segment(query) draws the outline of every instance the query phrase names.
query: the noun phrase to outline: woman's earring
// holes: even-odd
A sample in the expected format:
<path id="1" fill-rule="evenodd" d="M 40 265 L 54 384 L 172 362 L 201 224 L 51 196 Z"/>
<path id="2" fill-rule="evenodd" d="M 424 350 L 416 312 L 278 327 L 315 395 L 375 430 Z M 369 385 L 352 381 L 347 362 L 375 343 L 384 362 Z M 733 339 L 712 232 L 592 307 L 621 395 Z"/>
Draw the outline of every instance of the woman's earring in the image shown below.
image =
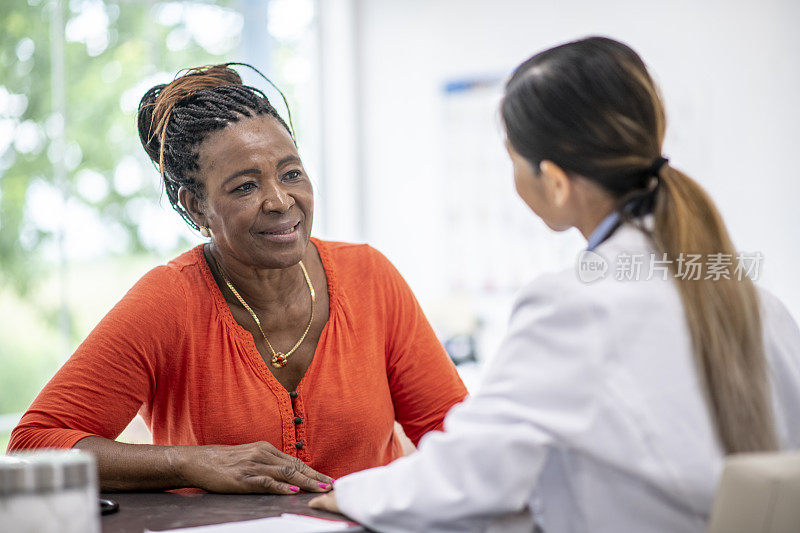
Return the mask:
<path id="1" fill-rule="evenodd" d="M 206 238 L 210 238 L 211 234 L 210 235 L 210 230 L 205 226 L 200 226 L 199 231 L 202 237 Z"/>

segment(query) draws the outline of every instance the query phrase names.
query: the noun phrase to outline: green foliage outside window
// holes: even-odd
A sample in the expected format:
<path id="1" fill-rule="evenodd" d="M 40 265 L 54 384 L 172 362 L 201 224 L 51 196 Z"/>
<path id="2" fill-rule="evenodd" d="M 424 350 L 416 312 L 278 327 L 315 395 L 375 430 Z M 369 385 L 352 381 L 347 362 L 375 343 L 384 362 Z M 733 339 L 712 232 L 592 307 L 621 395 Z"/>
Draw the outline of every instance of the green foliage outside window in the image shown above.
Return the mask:
<path id="1" fill-rule="evenodd" d="M 148 267 L 135 257 L 166 255 L 164 247 L 148 240 L 141 227 L 148 222 L 141 206 L 159 205 L 161 193 L 157 177 L 139 146 L 134 113 L 139 98 L 149 86 L 169 79 L 181 67 L 230 61 L 241 36 L 242 16 L 229 7 L 234 2 L 182 2 L 75 0 L 56 2 L 64 16 L 64 88 L 67 105 L 64 123 L 66 180 L 63 184 L 56 183 L 53 161 L 53 132 L 58 130 L 52 102 L 51 24 L 54 2 L 46 0 L 5 0 L 0 3 L 0 309 L 6 316 L 0 325 L 0 414 L 25 410 L 33 395 L 69 354 L 58 331 L 59 290 L 56 274 L 59 260 L 57 234 L 63 222 L 74 239 L 81 240 L 82 217 L 63 217 L 61 210 L 48 208 L 64 193 L 68 200 L 66 213 L 82 213 L 110 235 L 114 259 L 103 258 L 117 274 L 113 282 L 130 284 Z M 76 288 L 70 288 L 70 344 L 79 341 L 98 318 L 96 309 L 108 310 L 121 293 L 108 294 L 109 288 L 85 269 L 71 272 Z M 177 233 L 169 251 L 188 248 L 186 237 Z"/>

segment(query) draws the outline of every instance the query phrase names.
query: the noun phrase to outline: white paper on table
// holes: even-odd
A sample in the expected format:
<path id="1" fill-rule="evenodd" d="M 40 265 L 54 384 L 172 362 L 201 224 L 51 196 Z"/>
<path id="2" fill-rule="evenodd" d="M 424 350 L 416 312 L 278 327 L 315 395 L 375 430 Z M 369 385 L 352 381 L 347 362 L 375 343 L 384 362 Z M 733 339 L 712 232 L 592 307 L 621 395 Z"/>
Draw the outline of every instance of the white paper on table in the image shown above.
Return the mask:
<path id="1" fill-rule="evenodd" d="M 356 525 L 351 522 L 323 519 L 302 515 L 285 513 L 280 516 L 260 519 L 201 526 L 160 531 L 145 530 L 145 533 L 326 533 L 340 531 L 346 531 Z"/>

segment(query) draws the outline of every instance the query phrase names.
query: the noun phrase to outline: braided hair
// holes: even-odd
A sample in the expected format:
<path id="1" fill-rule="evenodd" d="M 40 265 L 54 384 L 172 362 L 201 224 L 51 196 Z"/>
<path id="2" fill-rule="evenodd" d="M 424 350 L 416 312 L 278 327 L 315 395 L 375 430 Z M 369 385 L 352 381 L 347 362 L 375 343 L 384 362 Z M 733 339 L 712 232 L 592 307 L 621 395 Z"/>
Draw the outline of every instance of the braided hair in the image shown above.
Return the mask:
<path id="1" fill-rule="evenodd" d="M 139 102 L 137 122 L 140 141 L 145 151 L 161 174 L 165 189 L 171 205 L 192 228 L 200 229 L 180 203 L 178 197 L 179 188 L 184 187 L 200 199 L 204 199 L 204 183 L 198 177 L 198 147 L 208 134 L 244 117 L 267 115 L 276 119 L 289 133 L 294 141 L 294 133 L 271 104 L 263 92 L 256 88 L 244 85 L 239 74 L 229 67 L 234 63 L 191 68 L 170 83 L 157 85 L 148 90 Z M 249 65 L 243 65 L 250 67 L 263 77 L 259 71 Z"/>

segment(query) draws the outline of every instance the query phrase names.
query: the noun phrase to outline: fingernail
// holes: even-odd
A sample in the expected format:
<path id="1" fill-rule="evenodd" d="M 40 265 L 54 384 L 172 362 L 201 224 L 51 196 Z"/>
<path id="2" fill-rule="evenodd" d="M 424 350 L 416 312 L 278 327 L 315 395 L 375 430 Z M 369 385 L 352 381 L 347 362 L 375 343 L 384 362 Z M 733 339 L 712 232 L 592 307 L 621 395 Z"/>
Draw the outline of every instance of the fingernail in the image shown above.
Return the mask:
<path id="1" fill-rule="evenodd" d="M 331 485 L 335 484 L 335 482 L 338 481 L 334 478 L 331 478 Z"/>
<path id="2" fill-rule="evenodd" d="M 294 492 L 299 492 L 299 487 L 295 486 L 289 486 L 290 490 Z"/>
<path id="3" fill-rule="evenodd" d="M 317 484 L 320 488 L 325 489 L 329 488 L 330 485 L 327 483 L 323 483 L 321 482 Z"/>

